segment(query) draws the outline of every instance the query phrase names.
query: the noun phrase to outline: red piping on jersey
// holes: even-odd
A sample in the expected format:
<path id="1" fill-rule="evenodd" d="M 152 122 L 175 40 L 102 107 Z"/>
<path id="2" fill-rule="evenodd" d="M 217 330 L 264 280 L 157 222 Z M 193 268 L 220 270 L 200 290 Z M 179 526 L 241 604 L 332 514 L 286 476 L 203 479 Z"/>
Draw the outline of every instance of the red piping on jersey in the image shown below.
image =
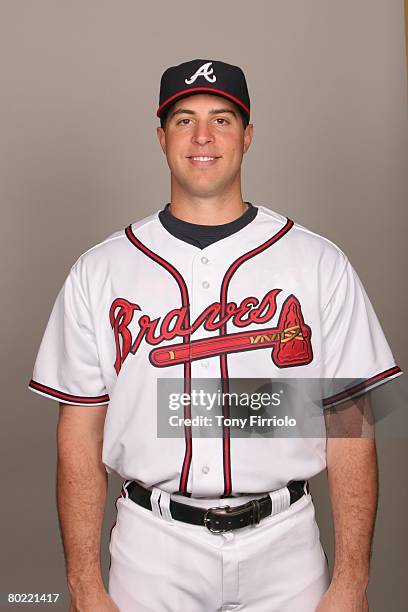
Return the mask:
<path id="1" fill-rule="evenodd" d="M 230 99 L 244 109 L 249 117 L 250 113 L 250 109 L 242 102 L 234 96 L 222 90 L 214 88 L 206 87 L 196 87 L 194 88 L 190 88 L 180 91 L 166 99 L 159 107 L 156 114 L 159 117 L 162 109 L 174 100 L 180 97 L 185 94 L 202 91 L 204 92 L 208 91 L 214 94 L 218 93 L 222 96 Z"/>
<path id="2" fill-rule="evenodd" d="M 228 287 L 232 277 L 240 265 L 270 247 L 286 234 L 292 228 L 294 224 L 293 220 L 287 218 L 285 226 L 264 243 L 242 255 L 234 262 L 230 266 L 224 276 L 221 287 L 220 296 L 220 318 L 224 316 L 226 308 Z M 223 425 L 223 453 L 224 475 L 224 493 L 222 497 L 230 496 L 232 491 L 231 461 L 230 452 L 230 428 Z M 227 360 L 227 354 L 220 354 L 220 363 L 222 386 L 223 393 L 229 393 L 229 384 Z M 224 419 L 229 417 L 229 405 L 226 401 L 223 405 L 223 413 Z M 227 323 L 220 327 L 219 331 L 220 335 L 226 335 L 227 331 Z"/>
<path id="3" fill-rule="evenodd" d="M 402 372 L 401 368 L 399 366 L 395 366 L 350 387 L 343 391 L 322 400 L 322 405 L 326 407 L 331 404 L 348 398 L 355 395 L 356 393 L 369 391 L 367 389 L 376 383 L 381 381 L 389 377 Z"/>
<path id="4" fill-rule="evenodd" d="M 55 398 L 61 399 L 62 401 L 79 403 L 91 405 L 96 403 L 105 402 L 109 402 L 109 395 L 107 394 L 95 397 L 79 396 L 68 394 L 58 390 L 42 384 L 32 379 L 31 379 L 28 386 L 45 394 Z"/>
<path id="5" fill-rule="evenodd" d="M 132 244 L 137 248 L 145 255 L 166 269 L 175 279 L 179 287 L 181 296 L 182 306 L 186 308 L 185 326 L 190 328 L 190 318 L 188 289 L 184 279 L 175 267 L 160 256 L 152 251 L 137 238 L 133 233 L 131 224 L 125 228 L 125 234 Z M 179 487 L 179 492 L 189 497 L 191 493 L 187 492 L 187 486 L 192 457 L 192 445 L 191 426 L 184 426 L 186 448 L 181 473 Z M 191 361 L 189 360 L 184 363 L 184 392 L 190 396 L 191 390 Z M 186 403 L 184 410 L 184 419 L 191 419 L 191 405 Z M 187 334 L 183 339 L 183 343 L 189 343 L 191 334 Z"/>

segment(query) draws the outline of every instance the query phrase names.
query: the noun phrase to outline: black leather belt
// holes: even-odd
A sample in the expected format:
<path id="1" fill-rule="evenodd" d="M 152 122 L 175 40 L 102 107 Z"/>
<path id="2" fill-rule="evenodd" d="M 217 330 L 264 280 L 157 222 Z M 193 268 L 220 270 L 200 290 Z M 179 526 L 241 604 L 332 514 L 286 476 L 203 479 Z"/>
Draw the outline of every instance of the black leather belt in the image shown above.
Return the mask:
<path id="1" fill-rule="evenodd" d="M 260 520 L 270 515 L 272 511 L 272 498 L 268 495 L 261 498 L 252 500 L 244 504 L 235 507 L 225 506 L 214 507 L 207 509 L 177 502 L 170 498 L 170 510 L 172 517 L 176 520 L 197 525 L 205 526 L 213 533 L 221 533 L 248 526 L 258 524 Z M 134 502 L 147 509 L 151 510 L 151 491 L 135 481 L 131 481 L 126 487 L 128 497 Z M 290 494 L 290 505 L 299 500 L 305 493 L 304 486 L 307 482 L 307 491 L 309 491 L 308 481 L 291 481 L 286 485 Z"/>

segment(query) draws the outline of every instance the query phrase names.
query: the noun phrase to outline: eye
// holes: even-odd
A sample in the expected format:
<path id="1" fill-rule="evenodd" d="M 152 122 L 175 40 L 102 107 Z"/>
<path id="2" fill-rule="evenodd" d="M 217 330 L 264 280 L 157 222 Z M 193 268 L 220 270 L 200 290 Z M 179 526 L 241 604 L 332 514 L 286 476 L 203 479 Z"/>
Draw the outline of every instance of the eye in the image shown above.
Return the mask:
<path id="1" fill-rule="evenodd" d="M 218 121 L 225 122 L 218 125 L 223 125 L 229 123 L 226 119 L 222 117 L 217 117 L 219 118 L 216 118 L 217 123 Z"/>
<path id="2" fill-rule="evenodd" d="M 183 118 L 185 119 L 182 119 L 178 121 L 177 120 L 177 125 L 181 124 L 181 123 L 186 121 L 190 121 L 191 120 L 187 118 Z M 182 124 L 185 125 L 187 124 Z"/>

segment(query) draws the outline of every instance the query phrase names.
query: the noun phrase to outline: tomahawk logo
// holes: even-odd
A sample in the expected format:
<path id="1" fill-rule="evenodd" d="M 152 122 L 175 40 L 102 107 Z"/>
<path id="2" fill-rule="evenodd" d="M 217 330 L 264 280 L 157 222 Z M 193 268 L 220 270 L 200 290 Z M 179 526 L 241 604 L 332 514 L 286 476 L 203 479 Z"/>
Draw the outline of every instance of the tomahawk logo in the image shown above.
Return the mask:
<path id="1" fill-rule="evenodd" d="M 184 80 L 186 84 L 190 84 L 194 83 L 197 78 L 201 76 L 205 78 L 208 82 L 213 83 L 216 81 L 216 77 L 217 76 L 213 75 L 214 69 L 210 67 L 213 62 L 209 62 L 204 64 L 189 78 Z"/>
<path id="2" fill-rule="evenodd" d="M 111 324 L 115 337 L 116 350 L 115 371 L 119 372 L 124 361 L 129 353 L 135 354 L 143 340 L 154 347 L 149 354 L 149 360 L 153 366 L 161 368 L 223 354 L 270 348 L 272 361 L 280 368 L 305 365 L 312 361 L 311 328 L 304 322 L 300 301 L 291 293 L 283 303 L 276 327 L 263 326 L 272 319 L 277 311 L 277 297 L 282 289 L 272 289 L 260 300 L 254 296 L 246 296 L 240 304 L 228 301 L 223 312 L 221 302 L 215 302 L 207 306 L 190 325 L 187 324 L 188 316 L 188 307 L 174 308 L 160 317 L 152 318 L 144 313 L 139 317 L 135 336 L 130 327 L 135 312 L 143 310 L 138 304 L 130 302 L 125 298 L 117 298 L 112 302 L 109 315 Z M 200 339 L 185 339 L 201 327 L 210 332 L 219 331 L 230 321 L 237 330 L 253 324 L 262 324 L 261 328 L 222 334 Z M 177 342 L 160 346 L 163 342 L 173 340 Z"/>

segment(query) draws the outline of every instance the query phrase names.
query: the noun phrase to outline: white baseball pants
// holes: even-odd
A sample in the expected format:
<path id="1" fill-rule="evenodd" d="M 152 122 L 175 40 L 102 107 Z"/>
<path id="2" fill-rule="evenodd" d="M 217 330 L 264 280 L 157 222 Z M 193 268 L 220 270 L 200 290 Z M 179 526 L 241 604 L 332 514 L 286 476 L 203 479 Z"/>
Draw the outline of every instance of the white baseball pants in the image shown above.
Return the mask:
<path id="1" fill-rule="evenodd" d="M 172 519 L 169 509 L 170 494 L 153 488 L 153 511 L 143 508 L 125 496 L 117 499 L 117 519 L 111 531 L 110 544 L 109 594 L 122 612 L 314 612 L 322 596 L 329 586 L 329 576 L 327 560 L 320 541 L 319 529 L 315 519 L 315 508 L 310 494 L 305 495 L 289 507 L 287 487 L 271 493 L 275 514 L 261 520 L 259 524 L 220 534 L 213 534 L 206 527 L 192 525 Z M 249 497 L 241 498 L 210 500 L 207 506 L 235 505 L 247 502 Z M 182 502 L 197 503 L 191 498 L 184 498 Z"/>

